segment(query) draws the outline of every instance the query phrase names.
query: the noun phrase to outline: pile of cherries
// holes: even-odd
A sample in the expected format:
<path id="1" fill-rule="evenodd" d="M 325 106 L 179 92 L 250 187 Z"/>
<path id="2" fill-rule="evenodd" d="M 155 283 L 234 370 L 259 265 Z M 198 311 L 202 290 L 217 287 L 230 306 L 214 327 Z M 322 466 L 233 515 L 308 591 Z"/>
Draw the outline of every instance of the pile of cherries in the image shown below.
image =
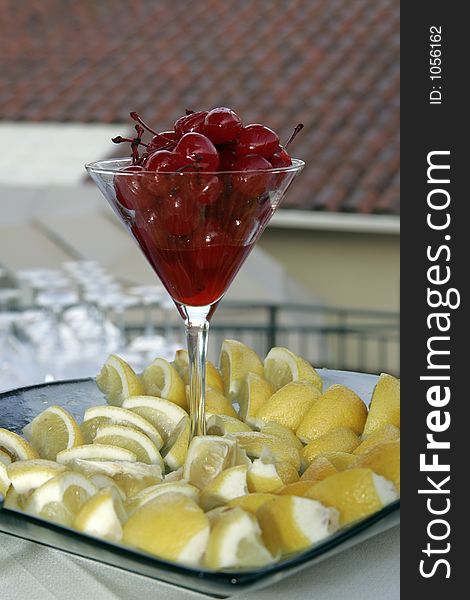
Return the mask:
<path id="1" fill-rule="evenodd" d="M 121 169 L 125 176 L 115 176 L 114 185 L 118 202 L 126 209 L 154 210 L 164 204 L 161 225 L 172 235 L 187 235 L 195 229 L 202 206 L 207 213 L 223 201 L 224 211 L 233 214 L 238 211 L 245 211 L 248 205 L 266 200 L 270 191 L 281 184 L 282 173 L 276 173 L 271 169 L 288 167 L 293 163 L 286 148 L 303 126 L 298 124 L 285 147 L 281 145 L 277 134 L 270 128 L 260 124 L 243 125 L 238 115 L 229 108 L 219 107 L 211 110 L 194 112 L 189 110 L 175 122 L 173 130 L 157 132 L 144 123 L 136 112 L 129 113 L 135 122 L 136 136 L 132 138 L 113 137 L 115 143 L 130 142 L 132 151 L 132 164 Z M 145 131 L 152 134 L 151 140 L 144 144 L 143 137 Z M 192 176 L 180 176 L 190 171 Z"/>

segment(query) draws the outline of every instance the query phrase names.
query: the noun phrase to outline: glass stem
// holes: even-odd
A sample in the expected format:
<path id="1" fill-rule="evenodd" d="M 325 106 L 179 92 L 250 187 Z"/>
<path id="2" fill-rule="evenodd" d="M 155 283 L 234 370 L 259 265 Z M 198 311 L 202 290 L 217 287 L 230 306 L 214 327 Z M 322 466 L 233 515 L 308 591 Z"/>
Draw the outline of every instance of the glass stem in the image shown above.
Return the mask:
<path id="1" fill-rule="evenodd" d="M 206 307 L 181 307 L 185 316 L 186 331 L 190 373 L 190 394 L 189 403 L 191 423 L 191 437 L 198 435 L 206 435 L 205 406 L 204 407 L 205 389 L 205 382 L 206 360 L 208 337 L 209 324 L 207 317 L 212 307 L 208 306 Z"/>

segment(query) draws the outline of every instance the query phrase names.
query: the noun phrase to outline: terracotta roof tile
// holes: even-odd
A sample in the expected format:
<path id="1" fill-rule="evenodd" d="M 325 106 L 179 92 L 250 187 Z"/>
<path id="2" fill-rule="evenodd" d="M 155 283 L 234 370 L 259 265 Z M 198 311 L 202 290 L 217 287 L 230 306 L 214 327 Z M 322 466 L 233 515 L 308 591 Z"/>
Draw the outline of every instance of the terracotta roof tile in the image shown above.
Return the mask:
<path id="1" fill-rule="evenodd" d="M 270 0 L 224 0 L 161 2 L 153 0 L 133 0 L 132 6 L 123 0 L 84 0 L 66 3 L 62 0 L 24 1 L 0 0 L 0 120 L 69 121 L 124 123 L 115 134 L 125 134 L 130 110 L 137 110 L 158 129 L 167 129 L 186 107 L 196 109 L 228 104 L 243 116 L 245 122 L 266 122 L 286 140 L 297 121 L 307 125 L 293 147 L 293 153 L 307 161 L 307 167 L 283 206 L 315 210 L 399 213 L 399 63 L 399 0 L 294 0 L 274 6 Z"/>

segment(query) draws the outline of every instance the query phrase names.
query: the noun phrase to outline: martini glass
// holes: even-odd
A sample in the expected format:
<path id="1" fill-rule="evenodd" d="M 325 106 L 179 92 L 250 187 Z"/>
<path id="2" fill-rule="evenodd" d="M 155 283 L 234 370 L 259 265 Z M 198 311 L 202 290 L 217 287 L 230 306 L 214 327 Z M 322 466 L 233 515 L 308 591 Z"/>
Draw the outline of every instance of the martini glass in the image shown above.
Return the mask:
<path id="1" fill-rule="evenodd" d="M 305 163 L 294 158 L 290 166 L 266 170 L 248 171 L 207 172 L 184 170 L 169 172 L 133 170 L 131 159 L 115 159 L 90 163 L 85 166 L 90 175 L 139 246 L 170 295 L 185 322 L 190 372 L 190 399 L 191 435 L 206 435 L 206 426 L 204 408 L 206 359 L 209 323 L 217 306 L 271 218 L 290 185 Z M 217 194 L 203 193 L 208 189 L 217 189 Z"/>

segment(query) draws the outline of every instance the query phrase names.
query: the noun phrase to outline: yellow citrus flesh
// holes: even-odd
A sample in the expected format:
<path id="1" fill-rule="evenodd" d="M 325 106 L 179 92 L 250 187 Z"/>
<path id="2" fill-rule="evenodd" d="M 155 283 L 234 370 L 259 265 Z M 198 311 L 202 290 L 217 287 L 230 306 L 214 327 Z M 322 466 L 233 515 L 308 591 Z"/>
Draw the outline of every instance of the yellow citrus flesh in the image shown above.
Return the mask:
<path id="1" fill-rule="evenodd" d="M 231 400 L 237 399 L 242 385 L 249 372 L 264 376 L 264 371 L 263 364 L 256 352 L 244 344 L 234 340 L 224 340 L 221 349 L 219 366 L 224 386 L 224 395 Z"/>
<path id="2" fill-rule="evenodd" d="M 201 489 L 205 488 L 217 475 L 227 468 L 235 466 L 237 455 L 237 445 L 235 440 L 216 436 L 196 436 L 191 440 L 185 462 L 183 475 L 185 480 L 191 483 Z"/>
<path id="3" fill-rule="evenodd" d="M 239 447 L 245 450 L 249 457 L 254 458 L 260 458 L 263 456 L 271 456 L 277 462 L 288 462 L 292 464 L 296 470 L 300 470 L 300 455 L 298 449 L 285 443 L 282 439 L 273 435 L 253 431 L 251 432 L 240 432 L 231 434 L 225 437 L 235 440 L 238 443 Z"/>
<path id="4" fill-rule="evenodd" d="M 297 436 L 305 443 L 314 440 L 328 432 L 339 427 L 346 427 L 354 431 L 358 435 L 362 433 L 367 416 L 367 410 L 366 406 L 356 393 L 345 386 L 338 384 L 334 384 L 318 399 L 313 404 L 302 420 L 296 432 Z"/>
<path id="5" fill-rule="evenodd" d="M 185 385 L 178 372 L 174 366 L 163 358 L 157 358 L 145 369 L 141 376 L 141 380 L 145 391 L 142 393 L 152 396 L 160 397 L 171 401 L 186 410 L 188 409 L 185 389 Z"/>
<path id="6" fill-rule="evenodd" d="M 256 516 L 256 512 L 262 505 L 276 497 L 275 495 L 270 493 L 248 493 L 248 494 L 232 499 L 227 502 L 227 507 L 233 507 L 238 506 L 250 513 Z"/>
<path id="7" fill-rule="evenodd" d="M 139 378 L 132 368 L 121 358 L 114 354 L 110 354 L 100 373 L 96 378 L 96 382 L 99 388 L 106 396 L 109 403 L 118 406 L 122 404 L 123 400 L 131 396 L 144 394 L 144 388 Z"/>
<path id="8" fill-rule="evenodd" d="M 374 389 L 367 419 L 364 429 L 364 437 L 368 436 L 386 424 L 391 424 L 399 428 L 400 426 L 400 380 L 388 374 L 381 374 L 379 379 Z"/>
<path id="9" fill-rule="evenodd" d="M 3 450 L 0 449 L 0 463 L 7 465 L 11 463 L 12 462 L 11 457 L 8 453 Z"/>
<path id="10" fill-rule="evenodd" d="M 257 512 L 257 517 L 262 530 L 264 543 L 273 555 L 282 555 L 302 551 L 333 533 L 338 529 L 338 512 L 334 509 L 328 508 L 309 498 L 294 496 L 277 496 L 276 498 L 262 505 Z"/>
<path id="11" fill-rule="evenodd" d="M 255 459 L 248 471 L 247 480 L 249 493 L 271 493 L 276 490 L 284 484 L 280 475 L 277 470 L 274 462 L 265 462 L 260 459 Z"/>
<path id="12" fill-rule="evenodd" d="M 324 505 L 336 508 L 340 513 L 340 525 L 345 525 L 365 517 L 379 510 L 387 503 L 397 498 L 397 494 L 394 485 L 380 476 L 375 474 L 370 468 L 353 468 L 335 474 L 314 484 L 305 494 L 306 497 L 312 498 L 320 502 Z"/>
<path id="13" fill-rule="evenodd" d="M 391 424 L 385 424 L 366 437 L 354 451 L 354 454 L 358 455 L 368 451 L 375 446 L 386 442 L 395 441 L 400 439 L 400 429 Z"/>
<path id="14" fill-rule="evenodd" d="M 74 520 L 73 527 L 82 532 L 97 537 L 103 538 L 115 542 L 120 542 L 122 538 L 122 525 L 127 521 L 127 515 L 121 498 L 118 492 L 112 488 L 104 488 L 86 501 L 82 506 Z"/>
<path id="15" fill-rule="evenodd" d="M 7 469 L 5 465 L 1 462 L 0 463 L 0 496 L 5 497 L 10 487 L 11 481 L 8 475 Z"/>
<path id="16" fill-rule="evenodd" d="M 95 438 L 99 430 L 106 426 L 113 425 L 117 425 L 130 427 L 140 431 L 151 439 L 158 449 L 162 448 L 163 442 L 162 437 L 157 429 L 148 421 L 143 417 L 133 411 L 123 407 L 107 406 L 95 406 L 87 409 L 84 414 L 84 418 L 81 427 L 87 443 L 91 443 Z M 123 404 L 135 398 L 124 400 Z M 148 398 L 146 397 L 138 396 L 137 398 Z"/>
<path id="17" fill-rule="evenodd" d="M 172 364 L 174 365 L 185 385 L 189 385 L 189 362 L 187 350 L 179 349 L 175 354 L 175 359 Z M 223 394 L 224 388 L 222 378 L 220 373 L 211 361 L 206 361 L 206 387 L 210 387 L 217 390 Z"/>
<path id="18" fill-rule="evenodd" d="M 135 495 L 143 489 L 161 482 L 162 478 L 162 471 L 160 465 L 155 464 L 151 465 L 137 462 L 131 462 L 124 460 L 110 460 L 84 459 L 76 458 L 68 462 L 67 466 L 72 470 L 80 473 L 86 476 L 91 480 L 94 475 L 109 477 L 117 485 L 124 495 L 129 497 Z"/>
<path id="19" fill-rule="evenodd" d="M 253 515 L 239 507 L 235 507 L 219 516 L 212 528 L 204 558 L 204 566 L 211 569 L 261 567 L 273 562 L 273 557 L 264 545 L 261 536 L 261 531 L 257 521 Z"/>
<path id="20" fill-rule="evenodd" d="M 61 464 L 66 464 L 75 459 L 122 461 L 136 462 L 136 455 L 130 450 L 113 445 L 109 445 L 94 443 L 92 444 L 88 444 L 70 449 L 61 451 L 56 458 L 57 462 Z"/>
<path id="21" fill-rule="evenodd" d="M 309 363 L 299 356 L 287 349 L 282 347 L 273 347 L 264 360 L 265 377 L 272 385 L 275 391 L 276 391 L 292 381 L 304 381 L 312 383 L 321 393 L 322 387 L 322 381 L 320 376 L 314 368 Z"/>
<path id="22" fill-rule="evenodd" d="M 23 430 L 25 435 L 32 445 L 37 451 L 40 457 L 49 460 L 54 460 L 60 451 L 84 444 L 84 438 L 81 429 L 71 414 L 60 406 L 51 406 L 35 417 Z"/>
<path id="23" fill-rule="evenodd" d="M 315 458 L 315 457 L 326 452 L 333 452 L 338 451 L 351 453 L 359 444 L 359 438 L 353 431 L 345 427 L 341 427 L 333 430 L 310 442 L 302 451 L 302 456 L 307 462 L 309 465 Z"/>
<path id="24" fill-rule="evenodd" d="M 27 441 L 17 434 L 6 429 L 0 427 L 0 450 L 5 454 L 7 454 L 12 462 L 19 460 L 26 460 L 40 458 L 37 452 Z"/>
<path id="25" fill-rule="evenodd" d="M 188 416 L 184 416 L 181 420 L 168 439 L 162 450 L 163 461 L 169 470 L 176 470 L 183 466 L 187 455 L 190 439 L 190 420 Z"/>
<path id="26" fill-rule="evenodd" d="M 42 459 L 31 459 L 33 460 L 17 461 L 7 467 L 7 472 L 12 485 L 16 492 L 20 495 L 27 495 L 33 490 L 39 487 L 44 483 L 66 470 L 66 467 L 53 461 Z"/>
<path id="27" fill-rule="evenodd" d="M 370 468 L 376 473 L 382 476 L 386 479 L 394 483 L 398 491 L 400 491 L 400 441 L 392 441 L 380 444 L 373 447 L 368 451 L 358 456 L 354 464 L 355 468 L 364 467 Z"/>
<path id="28" fill-rule="evenodd" d="M 270 382 L 258 374 L 249 372 L 246 376 L 241 385 L 238 397 L 238 401 L 240 408 L 240 418 L 244 421 L 251 422 L 259 409 L 274 393 L 274 389 Z"/>
<path id="29" fill-rule="evenodd" d="M 305 416 L 320 395 L 318 388 L 312 383 L 300 381 L 301 382 L 292 382 L 287 384 L 279 390 L 265 402 L 262 405 L 257 412 L 255 418 L 256 423 L 274 421 L 290 429 L 295 432 Z"/>
<path id="30" fill-rule="evenodd" d="M 125 400 L 122 406 L 149 422 L 159 433 L 165 443 L 170 435 L 171 435 L 181 419 L 187 416 L 187 412 L 182 408 L 173 402 L 159 397 L 143 396 L 134 396 Z"/>
<path id="31" fill-rule="evenodd" d="M 241 465 L 228 468 L 223 471 L 208 483 L 201 493 L 200 498 L 200 505 L 206 511 L 210 510 L 219 506 L 224 505 L 230 500 L 248 493 L 247 482 L 247 467 Z"/>
<path id="32" fill-rule="evenodd" d="M 62 525 L 71 526 L 75 518 L 82 506 L 89 498 L 97 493 L 98 489 L 83 475 L 69 471 L 66 471 L 47 481 L 32 493 L 26 506 L 26 511 L 42 518 L 53 521 Z"/>
<path id="33" fill-rule="evenodd" d="M 205 413 L 225 415 L 235 418 L 239 418 L 231 402 L 218 390 L 214 388 L 206 387 L 205 394 Z M 187 389 L 188 399 L 189 397 L 189 385 Z"/>
<path id="34" fill-rule="evenodd" d="M 208 435 L 218 435 L 220 436 L 231 433 L 235 433 L 245 431 L 252 431 L 251 427 L 239 419 L 225 415 L 215 414 L 207 416 L 206 426 Z"/>
<path id="35" fill-rule="evenodd" d="M 130 545 L 168 560 L 194 565 L 198 564 L 206 548 L 209 536 L 209 523 L 208 519 L 200 507 L 189 497 L 176 493 L 168 493 L 159 496 L 145 504 L 131 515 L 124 526 L 122 543 Z"/>
<path id="36" fill-rule="evenodd" d="M 199 504 L 199 489 L 189 483 L 182 481 L 177 481 L 175 482 L 169 482 L 161 483 L 144 488 L 139 492 L 126 500 L 125 506 L 128 513 L 130 515 L 146 503 L 163 494 L 170 493 L 179 493 L 187 496 Z"/>
<path id="37" fill-rule="evenodd" d="M 94 443 L 98 444 L 114 446 L 128 450 L 135 454 L 137 461 L 148 464 L 155 464 L 160 465 L 162 472 L 164 468 L 163 461 L 156 445 L 143 433 L 139 430 L 120 425 L 109 425 L 99 429 L 97 435 L 95 436 Z"/>

